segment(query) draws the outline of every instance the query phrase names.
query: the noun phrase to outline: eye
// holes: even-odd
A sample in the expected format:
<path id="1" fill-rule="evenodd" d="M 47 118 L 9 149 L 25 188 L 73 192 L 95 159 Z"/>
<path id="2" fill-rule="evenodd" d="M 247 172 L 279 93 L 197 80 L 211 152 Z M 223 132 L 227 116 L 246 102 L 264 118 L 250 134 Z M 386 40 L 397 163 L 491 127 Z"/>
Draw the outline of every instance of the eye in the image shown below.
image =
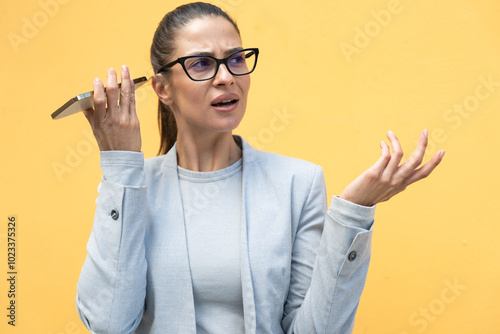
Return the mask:
<path id="1" fill-rule="evenodd" d="M 245 63 L 246 57 L 243 53 L 239 53 L 235 55 L 234 55 L 229 59 L 229 63 L 233 64 L 231 65 L 236 65 L 243 64 Z"/>
<path id="2" fill-rule="evenodd" d="M 204 70 L 209 68 L 213 66 L 213 61 L 211 58 L 201 57 L 195 57 L 197 58 L 192 58 L 185 62 L 188 69 L 199 70 Z"/>

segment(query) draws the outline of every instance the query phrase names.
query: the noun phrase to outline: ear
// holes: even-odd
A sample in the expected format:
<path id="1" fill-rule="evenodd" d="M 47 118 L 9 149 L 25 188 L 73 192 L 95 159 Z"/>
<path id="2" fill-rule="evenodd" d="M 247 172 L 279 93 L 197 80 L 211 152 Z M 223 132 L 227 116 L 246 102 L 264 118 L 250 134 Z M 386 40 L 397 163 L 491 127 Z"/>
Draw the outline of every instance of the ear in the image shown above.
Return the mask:
<path id="1" fill-rule="evenodd" d="M 152 86 L 155 92 L 158 96 L 160 100 L 163 104 L 168 105 L 172 104 L 172 101 L 170 91 L 170 87 L 167 79 L 165 78 L 160 74 L 156 74 L 156 75 L 152 77 Z"/>

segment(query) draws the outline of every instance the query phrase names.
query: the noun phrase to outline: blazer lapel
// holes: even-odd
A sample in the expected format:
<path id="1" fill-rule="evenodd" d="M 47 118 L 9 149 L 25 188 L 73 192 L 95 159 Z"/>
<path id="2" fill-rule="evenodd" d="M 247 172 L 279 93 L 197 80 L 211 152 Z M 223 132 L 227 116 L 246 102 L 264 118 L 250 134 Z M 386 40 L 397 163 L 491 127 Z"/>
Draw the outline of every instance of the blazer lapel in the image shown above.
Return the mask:
<path id="1" fill-rule="evenodd" d="M 254 293 L 252 278 L 251 274 L 250 257 L 248 246 L 248 233 L 247 210 L 251 210 L 249 203 L 246 200 L 251 183 L 250 176 L 252 173 L 252 163 L 255 157 L 255 151 L 249 144 L 238 136 L 233 136 L 242 148 L 243 155 L 242 182 L 242 200 L 241 239 L 241 268 L 242 290 L 245 328 L 245 333 L 252 334 L 256 332 L 256 317 Z"/>
<path id="2" fill-rule="evenodd" d="M 177 329 L 183 333 L 196 333 L 196 324 L 193 291 L 187 244 L 187 238 L 185 225 L 184 212 L 177 169 L 177 161 L 176 146 L 175 144 L 165 157 L 162 168 L 164 170 L 163 177 L 166 178 L 162 181 L 170 189 L 165 203 L 166 207 L 164 211 L 167 217 L 162 220 L 169 225 L 163 238 L 166 252 L 162 254 L 167 254 L 165 262 L 166 270 L 168 278 L 166 281 L 168 283 L 167 294 L 165 297 L 169 299 L 168 305 L 176 305 L 168 311 L 173 313 L 167 316 L 173 322 L 178 324 Z"/>

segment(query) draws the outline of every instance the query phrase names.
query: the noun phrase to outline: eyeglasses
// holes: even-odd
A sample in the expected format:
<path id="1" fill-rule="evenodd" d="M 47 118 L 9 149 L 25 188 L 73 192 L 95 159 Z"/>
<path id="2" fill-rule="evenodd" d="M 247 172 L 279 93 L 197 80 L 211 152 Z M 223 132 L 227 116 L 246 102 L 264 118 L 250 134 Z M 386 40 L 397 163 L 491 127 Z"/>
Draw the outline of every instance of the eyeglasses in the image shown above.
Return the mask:
<path id="1" fill-rule="evenodd" d="M 221 64 L 224 64 L 230 73 L 235 76 L 240 76 L 249 74 L 253 72 L 256 66 L 259 52 L 259 48 L 249 48 L 237 51 L 222 59 L 218 59 L 214 57 L 206 55 L 198 55 L 182 57 L 163 66 L 156 73 L 162 73 L 179 62 L 189 78 L 194 81 L 203 81 L 211 79 L 215 77 Z"/>

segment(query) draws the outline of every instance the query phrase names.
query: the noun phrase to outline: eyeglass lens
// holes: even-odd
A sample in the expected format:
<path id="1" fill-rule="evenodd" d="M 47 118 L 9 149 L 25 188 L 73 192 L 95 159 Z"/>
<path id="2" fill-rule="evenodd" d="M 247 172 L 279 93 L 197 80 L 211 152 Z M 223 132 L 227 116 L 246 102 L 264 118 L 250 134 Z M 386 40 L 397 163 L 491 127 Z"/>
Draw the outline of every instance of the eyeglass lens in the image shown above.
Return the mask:
<path id="1" fill-rule="evenodd" d="M 200 56 L 201 57 L 194 57 L 186 59 L 184 65 L 189 75 L 196 80 L 201 80 L 213 77 L 217 69 L 217 63 L 213 58 Z M 246 50 L 234 54 L 229 57 L 227 61 L 227 66 L 230 72 L 235 75 L 242 75 L 247 74 L 253 70 L 256 61 L 255 52 L 250 50 Z"/>

